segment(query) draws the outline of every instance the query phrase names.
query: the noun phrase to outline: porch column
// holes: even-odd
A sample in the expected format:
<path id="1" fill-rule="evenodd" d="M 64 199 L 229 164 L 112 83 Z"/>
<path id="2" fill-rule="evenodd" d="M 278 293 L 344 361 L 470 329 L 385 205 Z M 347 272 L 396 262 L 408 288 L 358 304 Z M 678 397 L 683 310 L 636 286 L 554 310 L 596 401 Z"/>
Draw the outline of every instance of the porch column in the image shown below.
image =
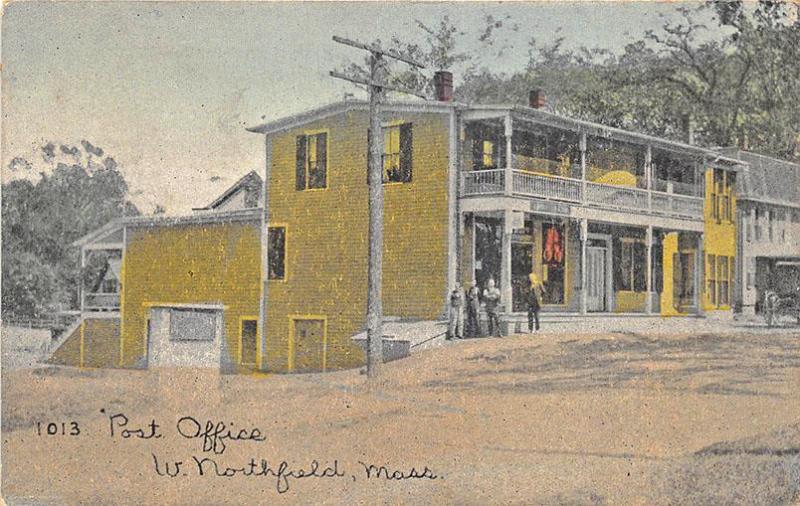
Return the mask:
<path id="1" fill-rule="evenodd" d="M 652 253 L 653 233 L 653 229 L 652 225 L 648 225 L 646 232 L 646 310 L 645 308 L 647 314 L 652 314 Z"/>
<path id="2" fill-rule="evenodd" d="M 652 209 L 652 147 L 648 144 L 646 149 L 644 167 L 646 186 L 647 191 L 648 189 L 647 197 L 648 205 L 648 209 Z"/>
<path id="3" fill-rule="evenodd" d="M 587 136 L 585 132 L 581 132 L 580 137 L 579 143 L 580 155 L 581 179 L 581 202 L 585 201 L 586 189 L 586 174 L 587 162 L 586 158 L 587 144 Z"/>
<path id="4" fill-rule="evenodd" d="M 501 294 L 501 301 L 504 306 L 506 314 L 512 312 L 512 307 L 511 264 L 511 244 L 513 216 L 513 211 L 507 208 L 504 212 L 501 259 L 501 278 L 500 282 Z"/>
<path id="5" fill-rule="evenodd" d="M 512 144 L 513 128 L 511 114 L 506 114 L 504 121 L 504 127 L 506 162 L 504 177 L 505 186 L 504 186 L 506 195 L 512 195 L 513 191 L 513 161 Z"/>
<path id="6" fill-rule="evenodd" d="M 704 234 L 700 233 L 697 238 L 696 261 L 694 295 L 696 314 L 699 316 L 703 316 L 705 312 L 703 306 L 703 295 L 702 297 L 705 281 L 705 265 L 704 242 Z"/>
<path id="7" fill-rule="evenodd" d="M 582 218 L 580 221 L 580 238 L 581 244 L 580 267 L 581 285 L 580 314 L 587 314 L 587 303 L 588 299 L 587 288 L 587 253 L 588 231 L 588 219 Z"/>

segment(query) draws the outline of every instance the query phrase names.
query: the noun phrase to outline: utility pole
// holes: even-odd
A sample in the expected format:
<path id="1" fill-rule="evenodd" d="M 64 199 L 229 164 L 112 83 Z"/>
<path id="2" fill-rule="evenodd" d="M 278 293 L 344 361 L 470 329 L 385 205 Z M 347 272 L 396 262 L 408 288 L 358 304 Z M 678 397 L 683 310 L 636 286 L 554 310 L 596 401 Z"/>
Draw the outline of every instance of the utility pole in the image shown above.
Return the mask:
<path id="1" fill-rule="evenodd" d="M 427 98 L 418 92 L 386 84 L 386 62 L 384 57 L 389 57 L 418 68 L 425 68 L 421 64 L 406 56 L 391 50 L 383 50 L 375 44 L 370 45 L 336 36 L 333 36 L 335 42 L 370 52 L 370 77 L 366 79 L 331 71 L 330 76 L 369 87 L 369 123 L 367 171 L 368 179 L 369 232 L 367 311 L 366 319 L 367 327 L 367 377 L 372 378 L 377 376 L 378 370 L 383 361 L 382 328 L 383 319 L 382 298 L 383 207 L 384 203 L 383 180 L 383 134 L 381 124 L 381 106 L 386 90 L 390 90 Z"/>

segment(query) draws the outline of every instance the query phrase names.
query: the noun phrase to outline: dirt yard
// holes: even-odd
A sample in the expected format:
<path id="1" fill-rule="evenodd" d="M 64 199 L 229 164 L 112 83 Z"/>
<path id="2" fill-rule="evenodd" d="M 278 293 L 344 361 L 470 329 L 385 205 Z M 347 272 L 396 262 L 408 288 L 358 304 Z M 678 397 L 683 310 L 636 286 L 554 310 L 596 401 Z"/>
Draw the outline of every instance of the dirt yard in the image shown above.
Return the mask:
<path id="1" fill-rule="evenodd" d="M 653 338 L 635 334 L 582 336 L 544 335 L 465 341 L 386 365 L 379 381 L 370 387 L 357 370 L 321 375 L 222 377 L 203 371 L 117 371 L 50 369 L 8 371 L 3 374 L 3 496 L 10 505 L 35 499 L 43 504 L 382 504 L 792 504 L 800 500 L 800 336 L 792 332 L 725 336 L 703 335 Z"/>

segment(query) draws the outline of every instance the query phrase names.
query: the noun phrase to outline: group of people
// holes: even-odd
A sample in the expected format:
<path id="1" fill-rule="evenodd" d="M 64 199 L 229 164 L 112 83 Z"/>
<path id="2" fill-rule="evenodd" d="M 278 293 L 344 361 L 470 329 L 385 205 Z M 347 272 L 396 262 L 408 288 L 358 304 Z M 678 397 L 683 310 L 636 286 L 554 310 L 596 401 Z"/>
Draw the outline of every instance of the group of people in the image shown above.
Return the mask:
<path id="1" fill-rule="evenodd" d="M 450 295 L 449 304 L 449 321 L 447 339 L 461 339 L 465 337 L 479 337 L 483 335 L 479 316 L 482 302 L 486 313 L 488 330 L 488 336 L 501 337 L 499 314 L 501 310 L 501 294 L 493 278 L 489 278 L 484 289 L 482 295 L 476 282 L 465 292 L 457 282 Z M 531 333 L 540 329 L 539 315 L 544 289 L 543 285 L 535 273 L 531 273 L 529 277 L 529 286 L 526 292 L 526 302 L 528 317 L 528 328 Z"/>

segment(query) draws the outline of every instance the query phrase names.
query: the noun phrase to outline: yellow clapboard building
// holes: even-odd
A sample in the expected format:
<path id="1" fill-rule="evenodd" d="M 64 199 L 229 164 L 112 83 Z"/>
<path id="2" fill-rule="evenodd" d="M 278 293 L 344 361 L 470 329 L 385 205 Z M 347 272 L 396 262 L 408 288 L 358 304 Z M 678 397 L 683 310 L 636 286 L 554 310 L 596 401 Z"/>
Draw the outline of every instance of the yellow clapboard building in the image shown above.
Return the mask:
<path id="1" fill-rule="evenodd" d="M 478 106 L 439 100 L 428 102 L 391 102 L 383 106 L 385 222 L 383 286 L 384 315 L 398 321 L 434 321 L 446 317 L 449 291 L 457 284 L 484 287 L 491 278 L 500 287 L 503 330 L 511 333 L 525 310 L 525 294 L 532 271 L 544 282 L 544 311 L 579 316 L 608 313 L 624 315 L 699 315 L 730 312 L 736 264 L 736 178 L 748 165 L 704 148 L 559 116 L 546 111 L 539 100 L 523 105 Z M 367 161 L 368 103 L 350 99 L 251 128 L 264 139 L 265 167 L 244 177 L 209 205 L 184 217 L 129 217 L 114 221 L 76 242 L 84 258 L 101 252 L 113 261 L 101 285 L 83 288 L 81 321 L 66 332 L 52 362 L 92 367 L 151 367 L 208 366 L 232 372 L 306 372 L 358 367 L 365 356 L 353 339 L 365 326 L 368 246 Z"/>

